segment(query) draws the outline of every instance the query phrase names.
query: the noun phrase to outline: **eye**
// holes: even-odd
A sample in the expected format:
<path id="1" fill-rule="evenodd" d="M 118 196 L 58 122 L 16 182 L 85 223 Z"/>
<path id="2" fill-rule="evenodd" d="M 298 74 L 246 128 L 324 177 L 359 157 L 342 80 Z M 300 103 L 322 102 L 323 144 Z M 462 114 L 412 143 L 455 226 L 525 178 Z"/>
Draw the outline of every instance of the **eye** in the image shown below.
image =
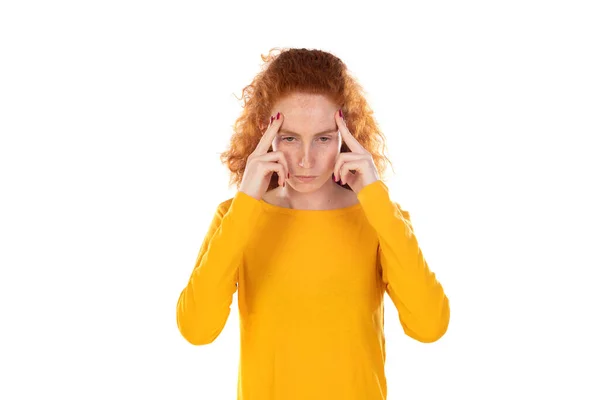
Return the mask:
<path id="1" fill-rule="evenodd" d="M 296 139 L 293 137 L 283 137 L 282 136 L 281 141 L 289 142 L 288 143 Z M 331 140 L 331 138 L 327 137 L 319 137 L 320 141 L 323 143 L 325 143 Z M 320 140 L 322 139 L 324 139 L 324 140 Z M 291 140 L 286 140 L 289 139 Z"/>

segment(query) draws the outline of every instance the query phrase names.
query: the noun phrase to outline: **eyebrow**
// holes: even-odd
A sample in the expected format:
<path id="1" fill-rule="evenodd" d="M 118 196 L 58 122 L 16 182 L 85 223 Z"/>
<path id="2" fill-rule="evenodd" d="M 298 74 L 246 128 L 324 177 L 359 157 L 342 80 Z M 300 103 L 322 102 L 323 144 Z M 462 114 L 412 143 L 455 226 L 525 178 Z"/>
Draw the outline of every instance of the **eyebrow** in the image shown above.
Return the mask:
<path id="1" fill-rule="evenodd" d="M 312 136 L 317 136 L 332 133 L 337 133 L 338 129 L 336 128 L 332 128 L 334 129 L 330 129 L 320 132 L 316 133 Z M 301 136 L 300 134 L 290 131 L 286 129 L 280 128 L 279 131 L 281 133 L 297 136 Z"/>

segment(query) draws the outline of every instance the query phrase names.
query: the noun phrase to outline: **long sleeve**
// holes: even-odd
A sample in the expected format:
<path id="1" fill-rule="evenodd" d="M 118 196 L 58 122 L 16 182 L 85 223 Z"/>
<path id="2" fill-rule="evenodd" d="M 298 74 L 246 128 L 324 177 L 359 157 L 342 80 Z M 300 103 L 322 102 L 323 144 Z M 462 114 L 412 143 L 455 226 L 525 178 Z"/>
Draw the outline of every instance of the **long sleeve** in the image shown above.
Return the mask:
<path id="1" fill-rule="evenodd" d="M 191 277 L 178 298 L 176 315 L 178 328 L 183 337 L 192 344 L 197 345 L 208 344 L 215 340 L 224 327 L 229 315 L 234 292 L 237 290 L 238 274 L 245 246 L 252 234 L 261 211 L 259 201 L 239 190 L 232 199 L 219 205 L 199 251 Z"/>
<path id="2" fill-rule="evenodd" d="M 387 292 L 397 309 L 402 327 L 407 335 L 423 343 L 434 342 L 443 336 L 447 330 L 450 316 L 449 301 L 441 285 L 437 280 L 435 274 L 431 272 L 420 248 L 410 220 L 410 214 L 390 199 L 387 187 L 380 179 L 362 188 L 357 195 L 369 222 L 377 233 L 379 239 L 378 260 L 381 276 Z"/>

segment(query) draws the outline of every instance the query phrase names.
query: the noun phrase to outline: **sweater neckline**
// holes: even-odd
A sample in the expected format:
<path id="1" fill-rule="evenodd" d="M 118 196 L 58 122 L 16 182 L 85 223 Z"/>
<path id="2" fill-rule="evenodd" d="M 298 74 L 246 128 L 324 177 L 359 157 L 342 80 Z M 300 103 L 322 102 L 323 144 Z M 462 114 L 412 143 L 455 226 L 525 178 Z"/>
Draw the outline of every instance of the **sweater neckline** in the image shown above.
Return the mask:
<path id="1" fill-rule="evenodd" d="M 334 209 L 319 210 L 299 209 L 294 209 L 278 206 L 267 202 L 262 199 L 261 198 L 260 203 L 265 211 L 268 211 L 297 216 L 306 217 L 317 217 L 334 216 L 338 215 L 353 212 L 362 208 L 361 202 L 357 202 L 356 204 L 345 207 Z"/>

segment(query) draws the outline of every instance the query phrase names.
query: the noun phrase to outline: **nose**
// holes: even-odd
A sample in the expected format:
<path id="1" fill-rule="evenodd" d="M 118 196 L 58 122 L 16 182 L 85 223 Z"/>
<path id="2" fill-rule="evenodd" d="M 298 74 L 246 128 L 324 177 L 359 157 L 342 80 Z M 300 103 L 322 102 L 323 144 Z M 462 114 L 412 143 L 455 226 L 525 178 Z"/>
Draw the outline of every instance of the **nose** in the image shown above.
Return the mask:
<path id="1" fill-rule="evenodd" d="M 314 154 L 313 154 L 315 150 L 311 148 L 313 147 L 309 144 L 305 146 L 302 152 L 300 159 L 299 166 L 305 169 L 309 169 L 313 167 Z"/>

